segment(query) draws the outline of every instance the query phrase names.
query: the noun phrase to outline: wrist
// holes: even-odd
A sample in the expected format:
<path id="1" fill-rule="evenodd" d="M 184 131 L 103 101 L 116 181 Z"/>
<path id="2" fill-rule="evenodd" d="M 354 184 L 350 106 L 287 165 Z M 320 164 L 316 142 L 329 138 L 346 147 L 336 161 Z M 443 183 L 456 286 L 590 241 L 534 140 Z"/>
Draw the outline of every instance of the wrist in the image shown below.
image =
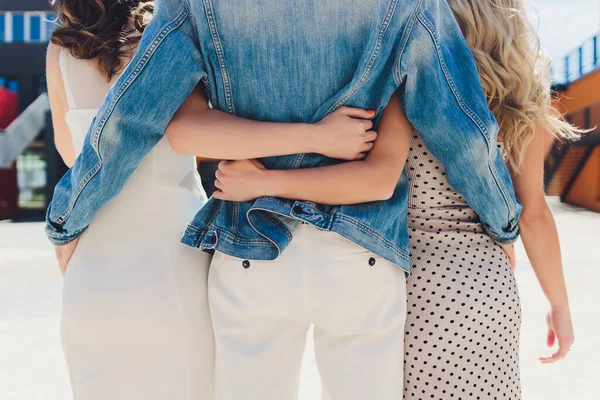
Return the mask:
<path id="1" fill-rule="evenodd" d="M 325 137 L 322 133 L 322 126 L 318 123 L 313 124 L 302 124 L 303 134 L 301 135 L 301 139 L 303 142 L 304 153 L 312 153 L 323 154 L 324 149 L 323 142 L 323 138 Z"/>
<path id="2" fill-rule="evenodd" d="M 570 312 L 570 307 L 568 301 L 564 300 L 566 301 L 556 302 L 555 303 L 551 302 L 551 308 L 553 312 L 560 312 L 558 313 Z"/>
<path id="3" fill-rule="evenodd" d="M 282 184 L 284 181 L 282 174 L 282 171 L 276 170 L 265 170 L 263 178 L 264 186 L 263 184 L 262 196 L 281 197 L 282 188 Z"/>

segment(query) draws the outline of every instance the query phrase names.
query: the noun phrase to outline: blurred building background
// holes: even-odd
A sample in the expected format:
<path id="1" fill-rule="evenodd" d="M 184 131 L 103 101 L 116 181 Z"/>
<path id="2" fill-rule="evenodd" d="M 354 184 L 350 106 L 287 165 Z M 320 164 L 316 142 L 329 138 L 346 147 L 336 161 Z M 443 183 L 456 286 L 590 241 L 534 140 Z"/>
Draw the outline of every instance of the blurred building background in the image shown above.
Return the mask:
<path id="1" fill-rule="evenodd" d="M 49 0 L 0 0 L 0 219 L 33 220 L 42 219 L 53 188 L 66 169 L 54 147 L 45 82 L 45 49 L 54 26 L 53 21 L 55 17 L 50 8 Z M 548 194 L 558 196 L 563 201 L 600 212 L 600 135 L 597 128 L 577 143 L 565 143 L 553 140 L 549 142 L 546 164 L 546 185 Z M 582 43 L 562 57 L 556 57 L 553 69 L 556 90 L 558 94 L 557 107 L 571 121 L 580 127 L 592 129 L 600 124 L 600 40 L 597 35 Z M 549 3 L 537 1 L 538 9 Z M 213 171 L 208 167 L 207 177 Z"/>
<path id="2" fill-rule="evenodd" d="M 559 111 L 563 112 L 568 120 L 580 127 L 592 130 L 579 141 L 573 143 L 554 140 L 547 153 L 545 181 L 547 194 L 560 197 L 561 201 L 600 212 L 600 70 L 600 34 L 586 40 L 562 58 L 555 61 L 555 66 L 562 67 L 563 74 L 555 76 L 557 96 L 556 106 Z"/>
<path id="3" fill-rule="evenodd" d="M 0 0 L 0 219 L 38 219 L 43 216 L 52 187 L 66 170 L 53 146 L 53 134 L 49 121 L 45 74 L 45 49 L 54 26 L 53 21 L 55 17 L 47 0 Z"/>

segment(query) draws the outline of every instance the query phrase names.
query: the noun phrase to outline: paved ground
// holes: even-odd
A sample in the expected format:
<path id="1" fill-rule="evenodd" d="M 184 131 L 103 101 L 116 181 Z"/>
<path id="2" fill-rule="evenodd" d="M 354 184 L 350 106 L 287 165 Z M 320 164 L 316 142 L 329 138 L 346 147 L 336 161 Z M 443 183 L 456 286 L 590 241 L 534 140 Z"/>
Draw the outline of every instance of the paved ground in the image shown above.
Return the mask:
<path id="1" fill-rule="evenodd" d="M 0 400 L 71 400 L 68 380 L 63 363 L 58 330 L 61 280 L 53 259 L 52 249 L 46 241 L 40 224 L 22 224 L 0 223 Z M 518 249 L 519 266 L 517 272 L 524 312 L 522 343 L 522 375 L 525 400 L 580 400 L 597 399 L 600 392 L 600 339 L 600 327 L 598 307 L 600 301 L 600 215 L 569 207 L 552 201 L 562 240 L 566 269 L 576 327 L 576 343 L 568 359 L 556 365 L 542 366 L 537 360 L 538 356 L 550 353 L 544 346 L 544 318 L 547 307 L 522 248 Z M 309 342 L 303 373 L 301 400 L 319 400 L 319 382 L 312 353 L 312 347 Z"/>

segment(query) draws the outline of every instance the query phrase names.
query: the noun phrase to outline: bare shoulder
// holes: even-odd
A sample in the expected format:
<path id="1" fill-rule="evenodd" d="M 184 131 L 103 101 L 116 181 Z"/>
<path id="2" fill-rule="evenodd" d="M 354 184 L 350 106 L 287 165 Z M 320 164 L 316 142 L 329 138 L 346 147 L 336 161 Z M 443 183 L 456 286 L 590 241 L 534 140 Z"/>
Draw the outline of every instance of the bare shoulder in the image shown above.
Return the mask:
<path id="1" fill-rule="evenodd" d="M 47 72 L 51 71 L 55 71 L 59 70 L 60 56 L 62 49 L 62 47 L 54 43 L 50 43 L 47 48 L 46 61 Z"/>
<path id="2" fill-rule="evenodd" d="M 66 96 L 62 73 L 60 66 L 60 58 L 62 47 L 53 43 L 50 43 L 47 50 L 46 59 L 46 76 L 49 94 L 52 98 L 57 95 L 65 105 L 66 103 Z"/>

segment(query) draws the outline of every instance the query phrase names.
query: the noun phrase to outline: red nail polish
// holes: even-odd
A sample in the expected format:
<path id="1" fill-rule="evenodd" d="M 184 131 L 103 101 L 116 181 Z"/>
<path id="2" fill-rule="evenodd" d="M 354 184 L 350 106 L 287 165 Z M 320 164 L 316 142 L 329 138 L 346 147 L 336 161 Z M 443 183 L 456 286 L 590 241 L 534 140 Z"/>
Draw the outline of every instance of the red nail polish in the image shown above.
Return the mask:
<path id="1" fill-rule="evenodd" d="M 368 113 L 372 115 L 375 115 L 376 114 L 376 110 L 368 110 Z"/>

